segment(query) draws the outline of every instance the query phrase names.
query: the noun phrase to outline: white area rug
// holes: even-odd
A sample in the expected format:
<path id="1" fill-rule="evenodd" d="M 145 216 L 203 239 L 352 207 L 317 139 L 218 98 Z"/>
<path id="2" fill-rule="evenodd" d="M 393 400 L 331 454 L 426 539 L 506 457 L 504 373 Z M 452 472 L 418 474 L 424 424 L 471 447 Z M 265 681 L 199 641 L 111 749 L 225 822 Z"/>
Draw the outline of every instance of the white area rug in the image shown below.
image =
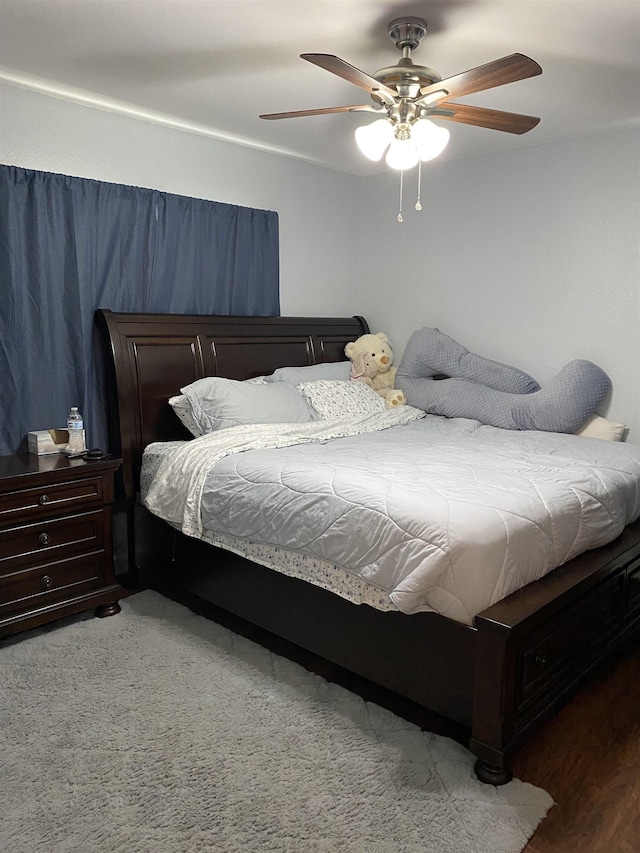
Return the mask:
<path id="1" fill-rule="evenodd" d="M 516 780 L 498 789 L 475 780 L 472 755 L 454 741 L 420 731 L 417 727 L 149 590 L 122 601 L 123 612 L 107 619 L 76 619 L 0 642 L 0 756 L 0 850 L 10 853 L 95 853 L 162 853 L 237 852 L 339 853 L 519 853 L 553 802 L 544 791 Z"/>

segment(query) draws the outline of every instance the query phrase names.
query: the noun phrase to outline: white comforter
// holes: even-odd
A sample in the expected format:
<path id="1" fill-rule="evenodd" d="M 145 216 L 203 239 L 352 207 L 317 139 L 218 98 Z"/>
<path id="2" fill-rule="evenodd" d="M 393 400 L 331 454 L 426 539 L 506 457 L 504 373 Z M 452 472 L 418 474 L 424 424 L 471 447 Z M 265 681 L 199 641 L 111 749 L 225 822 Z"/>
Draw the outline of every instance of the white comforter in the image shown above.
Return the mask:
<path id="1" fill-rule="evenodd" d="M 483 426 L 476 421 L 425 416 L 408 406 L 347 424 L 327 423 L 230 428 L 189 442 L 161 462 L 144 497 L 145 506 L 193 537 L 206 530 L 249 542 L 293 550 L 336 566 L 382 592 L 403 613 L 434 610 L 469 625 L 477 612 L 584 551 L 608 543 L 640 515 L 640 446 L 545 432 L 519 432 Z"/>

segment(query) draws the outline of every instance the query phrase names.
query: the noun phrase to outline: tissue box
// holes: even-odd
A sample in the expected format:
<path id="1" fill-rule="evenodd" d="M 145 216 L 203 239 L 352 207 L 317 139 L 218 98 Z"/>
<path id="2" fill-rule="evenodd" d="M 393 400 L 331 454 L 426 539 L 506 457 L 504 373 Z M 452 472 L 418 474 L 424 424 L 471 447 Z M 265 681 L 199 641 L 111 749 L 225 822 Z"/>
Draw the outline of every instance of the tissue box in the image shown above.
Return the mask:
<path id="1" fill-rule="evenodd" d="M 28 452 L 38 455 L 46 455 L 60 453 L 66 446 L 68 442 L 68 429 L 49 429 L 29 432 L 27 436 L 28 440 Z"/>

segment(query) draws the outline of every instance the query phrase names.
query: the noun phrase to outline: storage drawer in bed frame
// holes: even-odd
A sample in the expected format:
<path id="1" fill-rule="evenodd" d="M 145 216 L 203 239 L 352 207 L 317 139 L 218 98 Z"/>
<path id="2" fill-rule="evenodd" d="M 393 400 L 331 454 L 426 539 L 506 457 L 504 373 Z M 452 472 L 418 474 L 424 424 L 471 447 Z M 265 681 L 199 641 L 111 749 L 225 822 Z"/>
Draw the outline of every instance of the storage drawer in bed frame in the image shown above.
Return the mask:
<path id="1" fill-rule="evenodd" d="M 544 578 L 493 606 L 475 618 L 478 635 L 476 666 L 476 684 L 491 682 L 497 689 L 491 697 L 486 690 L 476 690 L 474 709 L 473 751 L 492 764 L 502 766 L 505 758 L 515 750 L 531 726 L 571 695 L 587 673 L 640 631 L 640 544 L 632 543 L 632 534 L 628 531 L 609 545 L 575 559 Z M 500 714 L 488 706 L 497 701 L 501 703 Z M 515 603 L 520 607 L 507 616 L 507 608 Z"/>

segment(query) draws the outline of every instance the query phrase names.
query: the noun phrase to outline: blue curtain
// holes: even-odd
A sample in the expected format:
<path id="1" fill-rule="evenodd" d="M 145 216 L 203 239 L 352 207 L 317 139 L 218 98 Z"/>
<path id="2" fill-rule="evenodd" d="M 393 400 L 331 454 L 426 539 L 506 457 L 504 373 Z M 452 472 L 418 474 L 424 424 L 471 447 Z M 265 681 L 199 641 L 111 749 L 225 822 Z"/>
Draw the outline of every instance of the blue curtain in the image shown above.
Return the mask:
<path id="1" fill-rule="evenodd" d="M 69 407 L 76 404 L 84 416 L 88 444 L 107 448 L 104 382 L 104 367 L 94 328 L 94 310 L 99 307 L 116 311 L 271 316 L 280 315 L 279 286 L 278 218 L 276 213 L 168 194 L 152 190 L 0 165 L 0 455 L 25 450 L 25 434 L 32 430 L 65 426 Z"/>

